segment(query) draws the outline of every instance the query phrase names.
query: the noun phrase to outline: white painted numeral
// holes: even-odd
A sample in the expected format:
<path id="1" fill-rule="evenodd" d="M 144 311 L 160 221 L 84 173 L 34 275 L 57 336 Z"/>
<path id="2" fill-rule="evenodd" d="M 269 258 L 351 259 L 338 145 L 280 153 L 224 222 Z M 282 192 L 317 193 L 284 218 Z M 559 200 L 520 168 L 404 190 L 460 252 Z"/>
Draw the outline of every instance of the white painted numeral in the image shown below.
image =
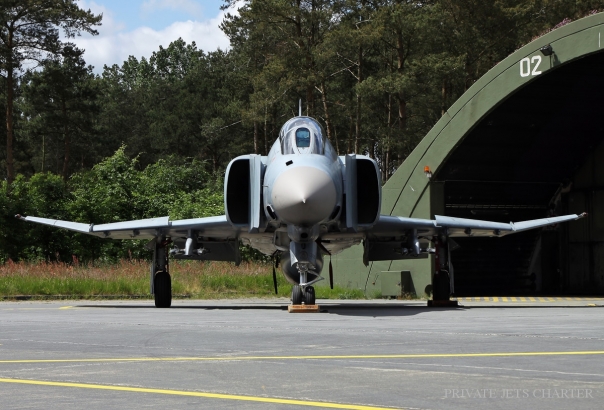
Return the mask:
<path id="1" fill-rule="evenodd" d="M 530 60 L 528 57 L 521 60 L 520 61 L 520 73 L 521 77 L 526 77 L 530 75 Z"/>
<path id="2" fill-rule="evenodd" d="M 540 64 L 542 60 L 541 56 L 537 55 L 531 58 L 527 57 L 520 60 L 520 73 L 521 77 L 527 77 L 531 75 L 534 76 L 538 75 L 542 73 L 542 71 L 538 70 Z M 530 69 L 532 65 L 532 70 Z"/>
<path id="3" fill-rule="evenodd" d="M 537 55 L 532 57 L 531 62 L 534 66 L 533 67 L 532 73 L 531 73 L 533 76 L 541 74 L 543 72 L 537 70 L 541 62 L 542 61 L 541 56 Z"/>

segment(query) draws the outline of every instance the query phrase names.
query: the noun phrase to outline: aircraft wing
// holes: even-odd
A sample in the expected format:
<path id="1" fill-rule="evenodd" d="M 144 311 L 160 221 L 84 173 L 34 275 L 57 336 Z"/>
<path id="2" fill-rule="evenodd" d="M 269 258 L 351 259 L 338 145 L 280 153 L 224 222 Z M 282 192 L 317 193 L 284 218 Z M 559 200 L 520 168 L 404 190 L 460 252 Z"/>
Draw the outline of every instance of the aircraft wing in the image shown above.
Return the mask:
<path id="1" fill-rule="evenodd" d="M 436 215 L 434 220 L 381 215 L 379 221 L 373 228 L 368 231 L 369 236 L 381 237 L 400 234 L 410 230 L 417 229 L 419 236 L 426 236 L 446 232 L 449 237 L 483 237 L 487 236 L 494 237 L 498 237 L 528 230 L 552 225 L 582 218 L 587 214 L 585 213 L 579 215 L 575 214 L 518 222 L 504 223 Z"/>
<path id="2" fill-rule="evenodd" d="M 504 223 L 443 216 L 436 215 L 434 220 L 381 215 L 378 222 L 366 232 L 364 261 L 396 260 L 413 258 L 417 257 L 400 251 L 402 247 L 409 246 L 409 241 L 415 229 L 417 237 L 427 239 L 435 235 L 444 234 L 450 237 L 500 237 L 515 233 L 579 219 L 587 215 L 584 213 L 517 222 Z M 419 256 L 420 257 L 427 257 L 426 253 Z M 402 242 L 407 241 L 407 246 Z"/>
<path id="3" fill-rule="evenodd" d="M 236 239 L 239 231 L 229 223 L 224 215 L 211 217 L 170 221 L 168 216 L 155 218 L 120 222 L 96 225 L 28 216 L 15 215 L 17 219 L 66 229 L 103 238 L 120 239 L 152 239 L 163 235 L 173 237 L 187 237 L 189 230 L 194 230 L 201 236 L 216 239 Z"/>
<path id="4" fill-rule="evenodd" d="M 168 216 L 155 218 L 120 222 L 96 225 L 35 217 L 15 215 L 20 220 L 61 228 L 102 238 L 119 239 L 150 239 L 154 240 L 163 236 L 170 237 L 172 241 L 170 252 L 178 259 L 184 259 L 207 260 L 240 262 L 239 243 L 239 230 L 229 223 L 225 215 L 210 217 L 170 221 Z M 194 238 L 191 243 L 189 237 Z"/>
<path id="5" fill-rule="evenodd" d="M 502 236 L 533 229 L 554 225 L 560 223 L 579 219 L 587 215 L 583 213 L 578 215 L 574 214 L 519 222 L 501 223 L 487 221 L 441 216 L 434 216 L 438 227 L 447 228 L 449 237 L 468 237 Z"/>

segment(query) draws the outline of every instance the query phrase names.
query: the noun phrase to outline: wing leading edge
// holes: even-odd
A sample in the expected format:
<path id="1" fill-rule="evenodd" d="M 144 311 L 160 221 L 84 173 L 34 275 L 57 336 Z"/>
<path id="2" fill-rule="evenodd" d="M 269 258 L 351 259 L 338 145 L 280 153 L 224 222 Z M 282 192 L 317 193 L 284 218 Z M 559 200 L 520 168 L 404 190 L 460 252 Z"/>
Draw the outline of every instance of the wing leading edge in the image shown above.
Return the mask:
<path id="1" fill-rule="evenodd" d="M 16 219 L 67 229 L 73 231 L 103 238 L 120 239 L 151 239 L 162 236 L 180 237 L 186 237 L 189 230 L 194 230 L 203 236 L 220 239 L 236 238 L 239 232 L 229 223 L 224 215 L 220 216 L 170 221 L 168 216 L 155 218 L 96 225 L 36 217 L 16 215 Z"/>
<path id="2" fill-rule="evenodd" d="M 438 234 L 445 234 L 451 237 L 498 237 L 537 228 L 553 225 L 564 222 L 580 219 L 586 216 L 586 213 L 562 216 L 517 222 L 504 223 L 436 215 L 434 220 L 381 215 L 378 223 L 367 232 L 370 237 L 378 237 L 397 236 L 412 230 L 417 230 L 418 236 L 432 236 Z"/>

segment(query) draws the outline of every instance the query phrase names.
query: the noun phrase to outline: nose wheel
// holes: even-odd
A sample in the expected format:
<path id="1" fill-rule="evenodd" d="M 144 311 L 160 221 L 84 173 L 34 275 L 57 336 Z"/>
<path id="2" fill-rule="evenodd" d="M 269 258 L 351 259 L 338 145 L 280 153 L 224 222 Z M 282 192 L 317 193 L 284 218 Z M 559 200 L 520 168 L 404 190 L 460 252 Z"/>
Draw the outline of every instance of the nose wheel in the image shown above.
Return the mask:
<path id="1" fill-rule="evenodd" d="M 295 285 L 292 287 L 292 291 L 291 300 L 293 305 L 301 305 L 303 300 L 303 294 L 302 289 L 299 285 Z"/>
<path id="2" fill-rule="evenodd" d="M 292 305 L 300 305 L 303 303 L 306 305 L 315 305 L 315 290 L 313 286 L 307 286 L 303 289 L 300 285 L 294 285 L 292 288 L 292 293 L 291 297 Z"/>
<path id="3" fill-rule="evenodd" d="M 307 305 L 315 305 L 315 290 L 313 286 L 307 286 L 304 293 L 304 304 Z"/>

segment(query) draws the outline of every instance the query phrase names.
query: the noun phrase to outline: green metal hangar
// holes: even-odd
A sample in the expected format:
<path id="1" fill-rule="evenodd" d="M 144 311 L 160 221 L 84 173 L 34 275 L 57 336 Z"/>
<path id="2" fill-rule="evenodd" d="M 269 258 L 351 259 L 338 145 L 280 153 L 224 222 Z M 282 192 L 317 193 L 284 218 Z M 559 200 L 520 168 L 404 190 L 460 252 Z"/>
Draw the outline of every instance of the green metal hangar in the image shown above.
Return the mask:
<path id="1" fill-rule="evenodd" d="M 574 22 L 547 34 L 515 52 L 491 70 L 470 88 L 446 113 L 420 143 L 383 188 L 382 214 L 426 218 L 441 215 L 507 222 L 588 211 L 588 218 L 551 228 L 530 231 L 501 238 L 455 238 L 460 247 L 451 254 L 457 296 L 474 296 L 544 293 L 549 294 L 604 294 L 604 12 Z M 334 258 L 335 282 L 347 287 L 366 289 L 368 295 L 381 293 L 386 296 L 409 292 L 421 296 L 431 291 L 431 276 L 434 264 L 433 258 L 413 260 L 373 262 L 367 268 L 361 262 L 362 248 L 354 247 Z"/>

